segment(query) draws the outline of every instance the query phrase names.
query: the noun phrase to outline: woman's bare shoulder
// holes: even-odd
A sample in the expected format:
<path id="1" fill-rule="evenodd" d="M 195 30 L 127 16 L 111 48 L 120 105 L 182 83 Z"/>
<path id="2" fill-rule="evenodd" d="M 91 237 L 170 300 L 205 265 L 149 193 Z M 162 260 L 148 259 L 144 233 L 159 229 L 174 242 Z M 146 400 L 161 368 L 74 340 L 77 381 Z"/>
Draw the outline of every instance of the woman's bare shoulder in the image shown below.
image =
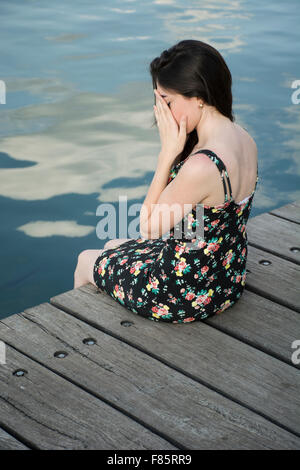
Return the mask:
<path id="1" fill-rule="evenodd" d="M 254 139 L 248 131 L 247 129 L 236 123 L 234 123 L 234 125 L 241 135 L 245 143 L 248 145 L 250 144 L 253 148 L 253 149 L 257 154 L 257 147 L 256 143 Z"/>

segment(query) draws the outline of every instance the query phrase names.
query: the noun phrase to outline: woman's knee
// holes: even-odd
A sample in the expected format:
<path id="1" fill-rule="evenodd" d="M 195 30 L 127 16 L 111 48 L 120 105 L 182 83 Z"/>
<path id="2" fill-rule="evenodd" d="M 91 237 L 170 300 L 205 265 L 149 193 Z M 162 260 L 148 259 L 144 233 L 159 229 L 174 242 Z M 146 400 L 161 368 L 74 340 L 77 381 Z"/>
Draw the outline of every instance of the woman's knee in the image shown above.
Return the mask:
<path id="1" fill-rule="evenodd" d="M 122 238 L 120 239 L 114 239 L 110 240 L 104 244 L 104 249 L 110 249 L 115 248 L 124 243 L 127 241 L 131 240 L 127 238 Z"/>
<path id="2" fill-rule="evenodd" d="M 103 250 L 96 250 L 88 249 L 81 252 L 80 252 L 78 256 L 76 270 L 88 270 L 92 267 L 91 266 L 95 264 L 97 257 L 101 254 Z"/>
<path id="3" fill-rule="evenodd" d="M 86 249 L 79 253 L 78 258 L 77 264 L 74 275 L 78 275 L 80 277 L 85 278 L 88 282 L 92 282 L 94 285 L 93 276 L 93 269 L 98 256 L 100 256 L 103 251 L 103 249 L 99 250 Z"/>
<path id="4" fill-rule="evenodd" d="M 90 250 L 82 250 L 84 251 L 80 252 L 77 258 L 77 269 L 80 265 L 81 266 L 86 263 L 87 258 L 88 260 Z"/>

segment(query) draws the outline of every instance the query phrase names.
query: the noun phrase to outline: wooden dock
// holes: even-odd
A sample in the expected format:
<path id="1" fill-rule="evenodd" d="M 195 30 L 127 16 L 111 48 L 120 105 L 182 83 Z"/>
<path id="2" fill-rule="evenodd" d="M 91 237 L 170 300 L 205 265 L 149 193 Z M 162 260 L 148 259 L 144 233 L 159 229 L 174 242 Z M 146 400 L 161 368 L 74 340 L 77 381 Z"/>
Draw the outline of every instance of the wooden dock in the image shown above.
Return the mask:
<path id="1" fill-rule="evenodd" d="M 300 262 L 300 202 L 296 202 L 252 218 L 247 225 L 248 249 L 246 289 L 238 303 L 228 310 L 203 322 L 180 324 L 153 322 L 134 314 L 90 284 L 58 295 L 46 302 L 0 321 L 0 338 L 6 345 L 6 363 L 0 365 L 0 449 L 104 449 L 111 450 L 278 449 L 300 449 L 300 355 L 291 345 L 300 338 L 299 266 Z"/>

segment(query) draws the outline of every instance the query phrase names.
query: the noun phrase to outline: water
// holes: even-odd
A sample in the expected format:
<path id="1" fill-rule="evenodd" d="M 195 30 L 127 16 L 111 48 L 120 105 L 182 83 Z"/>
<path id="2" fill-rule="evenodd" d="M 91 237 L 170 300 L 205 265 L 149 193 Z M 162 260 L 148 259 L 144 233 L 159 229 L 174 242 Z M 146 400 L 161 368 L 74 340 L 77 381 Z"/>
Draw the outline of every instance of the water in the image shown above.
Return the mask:
<path id="1" fill-rule="evenodd" d="M 48 300 L 53 296 L 73 288 L 73 274 L 79 253 L 85 249 L 102 249 L 106 240 L 98 239 L 95 228 L 99 220 L 95 210 L 100 203 L 111 202 L 117 208 L 119 195 L 128 195 L 128 205 L 134 202 L 142 203 L 152 179 L 156 159 L 160 149 L 157 131 L 151 127 L 153 96 L 148 68 L 150 60 L 181 39 L 197 39 L 210 43 L 222 53 L 233 75 L 234 112 L 238 123 L 247 128 L 258 145 L 260 177 L 251 216 L 276 208 L 300 198 L 299 186 L 300 106 L 292 103 L 292 81 L 300 79 L 299 60 L 299 2 L 295 0 L 263 2 L 257 0 L 213 1 L 160 0 L 144 1 L 91 0 L 83 2 L 72 0 L 45 2 L 38 0 L 0 0 L 1 78 L 7 85 L 6 104 L 0 104 L 0 205 L 1 209 L 0 246 L 0 319 Z M 117 232 L 116 237 L 128 237 Z"/>

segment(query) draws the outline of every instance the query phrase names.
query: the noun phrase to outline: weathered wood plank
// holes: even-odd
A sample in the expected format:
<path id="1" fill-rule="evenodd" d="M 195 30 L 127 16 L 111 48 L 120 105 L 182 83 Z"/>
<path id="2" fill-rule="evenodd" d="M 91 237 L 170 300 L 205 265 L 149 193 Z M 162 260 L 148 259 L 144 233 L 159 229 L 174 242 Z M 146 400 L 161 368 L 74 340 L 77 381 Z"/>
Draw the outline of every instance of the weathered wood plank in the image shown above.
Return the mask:
<path id="1" fill-rule="evenodd" d="M 263 214 L 249 219 L 247 226 L 247 234 L 249 244 L 253 244 L 258 248 L 292 261 L 300 264 L 300 225 L 270 214 Z M 295 247 L 299 247 L 299 252 L 294 252 L 290 250 Z M 295 212 L 300 212 L 300 207 Z"/>
<path id="2" fill-rule="evenodd" d="M 70 380 L 74 383 L 84 387 L 100 398 L 121 408 L 128 414 L 143 422 L 153 430 L 159 432 L 188 449 L 218 449 L 285 448 L 295 445 L 300 448 L 300 439 L 294 436 L 247 409 L 173 369 L 125 343 L 48 304 L 41 304 L 20 314 L 7 318 L 0 331 L 9 343 L 17 346 L 24 352 Z M 63 359 L 54 358 L 54 351 L 65 350 L 69 355 Z M 86 338 L 92 338 L 97 342 L 93 345 L 87 345 L 82 341 Z"/>
<path id="3" fill-rule="evenodd" d="M 19 434 L 38 449 L 66 449 L 70 450 L 89 449 L 177 449 L 169 442 L 153 433 L 140 424 L 46 368 L 6 345 L 7 363 L 0 366 L 0 374 L 1 386 L 0 390 L 1 418 L 2 423 L 10 429 L 17 429 Z M 21 368 L 29 372 L 21 377 L 13 375 L 14 371 Z M 35 338 L 27 338 L 28 343 Z"/>
<path id="4" fill-rule="evenodd" d="M 293 367 L 300 368 L 300 364 L 293 364 L 292 359 L 292 354 L 294 350 L 291 347 L 293 341 L 299 337 L 300 329 L 300 315 L 296 312 L 256 294 L 246 289 L 241 298 L 235 306 L 224 312 L 224 314 L 214 316 L 205 320 L 206 323 L 215 327 L 239 339 L 260 349 L 265 352 L 285 361 Z M 248 274 L 249 278 L 253 274 Z"/>
<path id="5" fill-rule="evenodd" d="M 269 213 L 270 214 L 278 216 L 288 220 L 299 224 L 300 222 L 300 205 L 298 205 L 294 203 L 291 203 L 284 206 L 280 207 L 276 209 L 272 209 Z M 249 221 L 251 220 L 250 218 Z"/>
<path id="6" fill-rule="evenodd" d="M 251 272 L 247 272 L 246 283 L 246 287 L 262 296 L 287 307 L 300 312 L 300 298 L 299 294 L 300 276 L 300 269 L 298 265 L 294 263 L 281 258 L 272 254 L 248 245 L 247 269 Z M 260 263 L 265 260 L 271 264 L 265 265 Z"/>
<path id="7" fill-rule="evenodd" d="M 4 430 L 0 427 L 0 450 L 28 450 L 29 448 L 9 434 Z"/>
<path id="8" fill-rule="evenodd" d="M 192 322 L 187 325 L 152 322 L 129 311 L 105 293 L 101 293 L 95 286 L 89 284 L 80 288 L 56 296 L 51 299 L 51 303 L 94 325 L 142 350 L 178 370 L 189 375 L 205 384 L 208 384 L 217 391 L 286 427 L 290 431 L 300 434 L 299 406 L 300 402 L 299 385 L 299 374 L 296 369 L 202 322 Z M 132 322 L 132 327 L 124 327 L 121 322 L 126 320 Z"/>

